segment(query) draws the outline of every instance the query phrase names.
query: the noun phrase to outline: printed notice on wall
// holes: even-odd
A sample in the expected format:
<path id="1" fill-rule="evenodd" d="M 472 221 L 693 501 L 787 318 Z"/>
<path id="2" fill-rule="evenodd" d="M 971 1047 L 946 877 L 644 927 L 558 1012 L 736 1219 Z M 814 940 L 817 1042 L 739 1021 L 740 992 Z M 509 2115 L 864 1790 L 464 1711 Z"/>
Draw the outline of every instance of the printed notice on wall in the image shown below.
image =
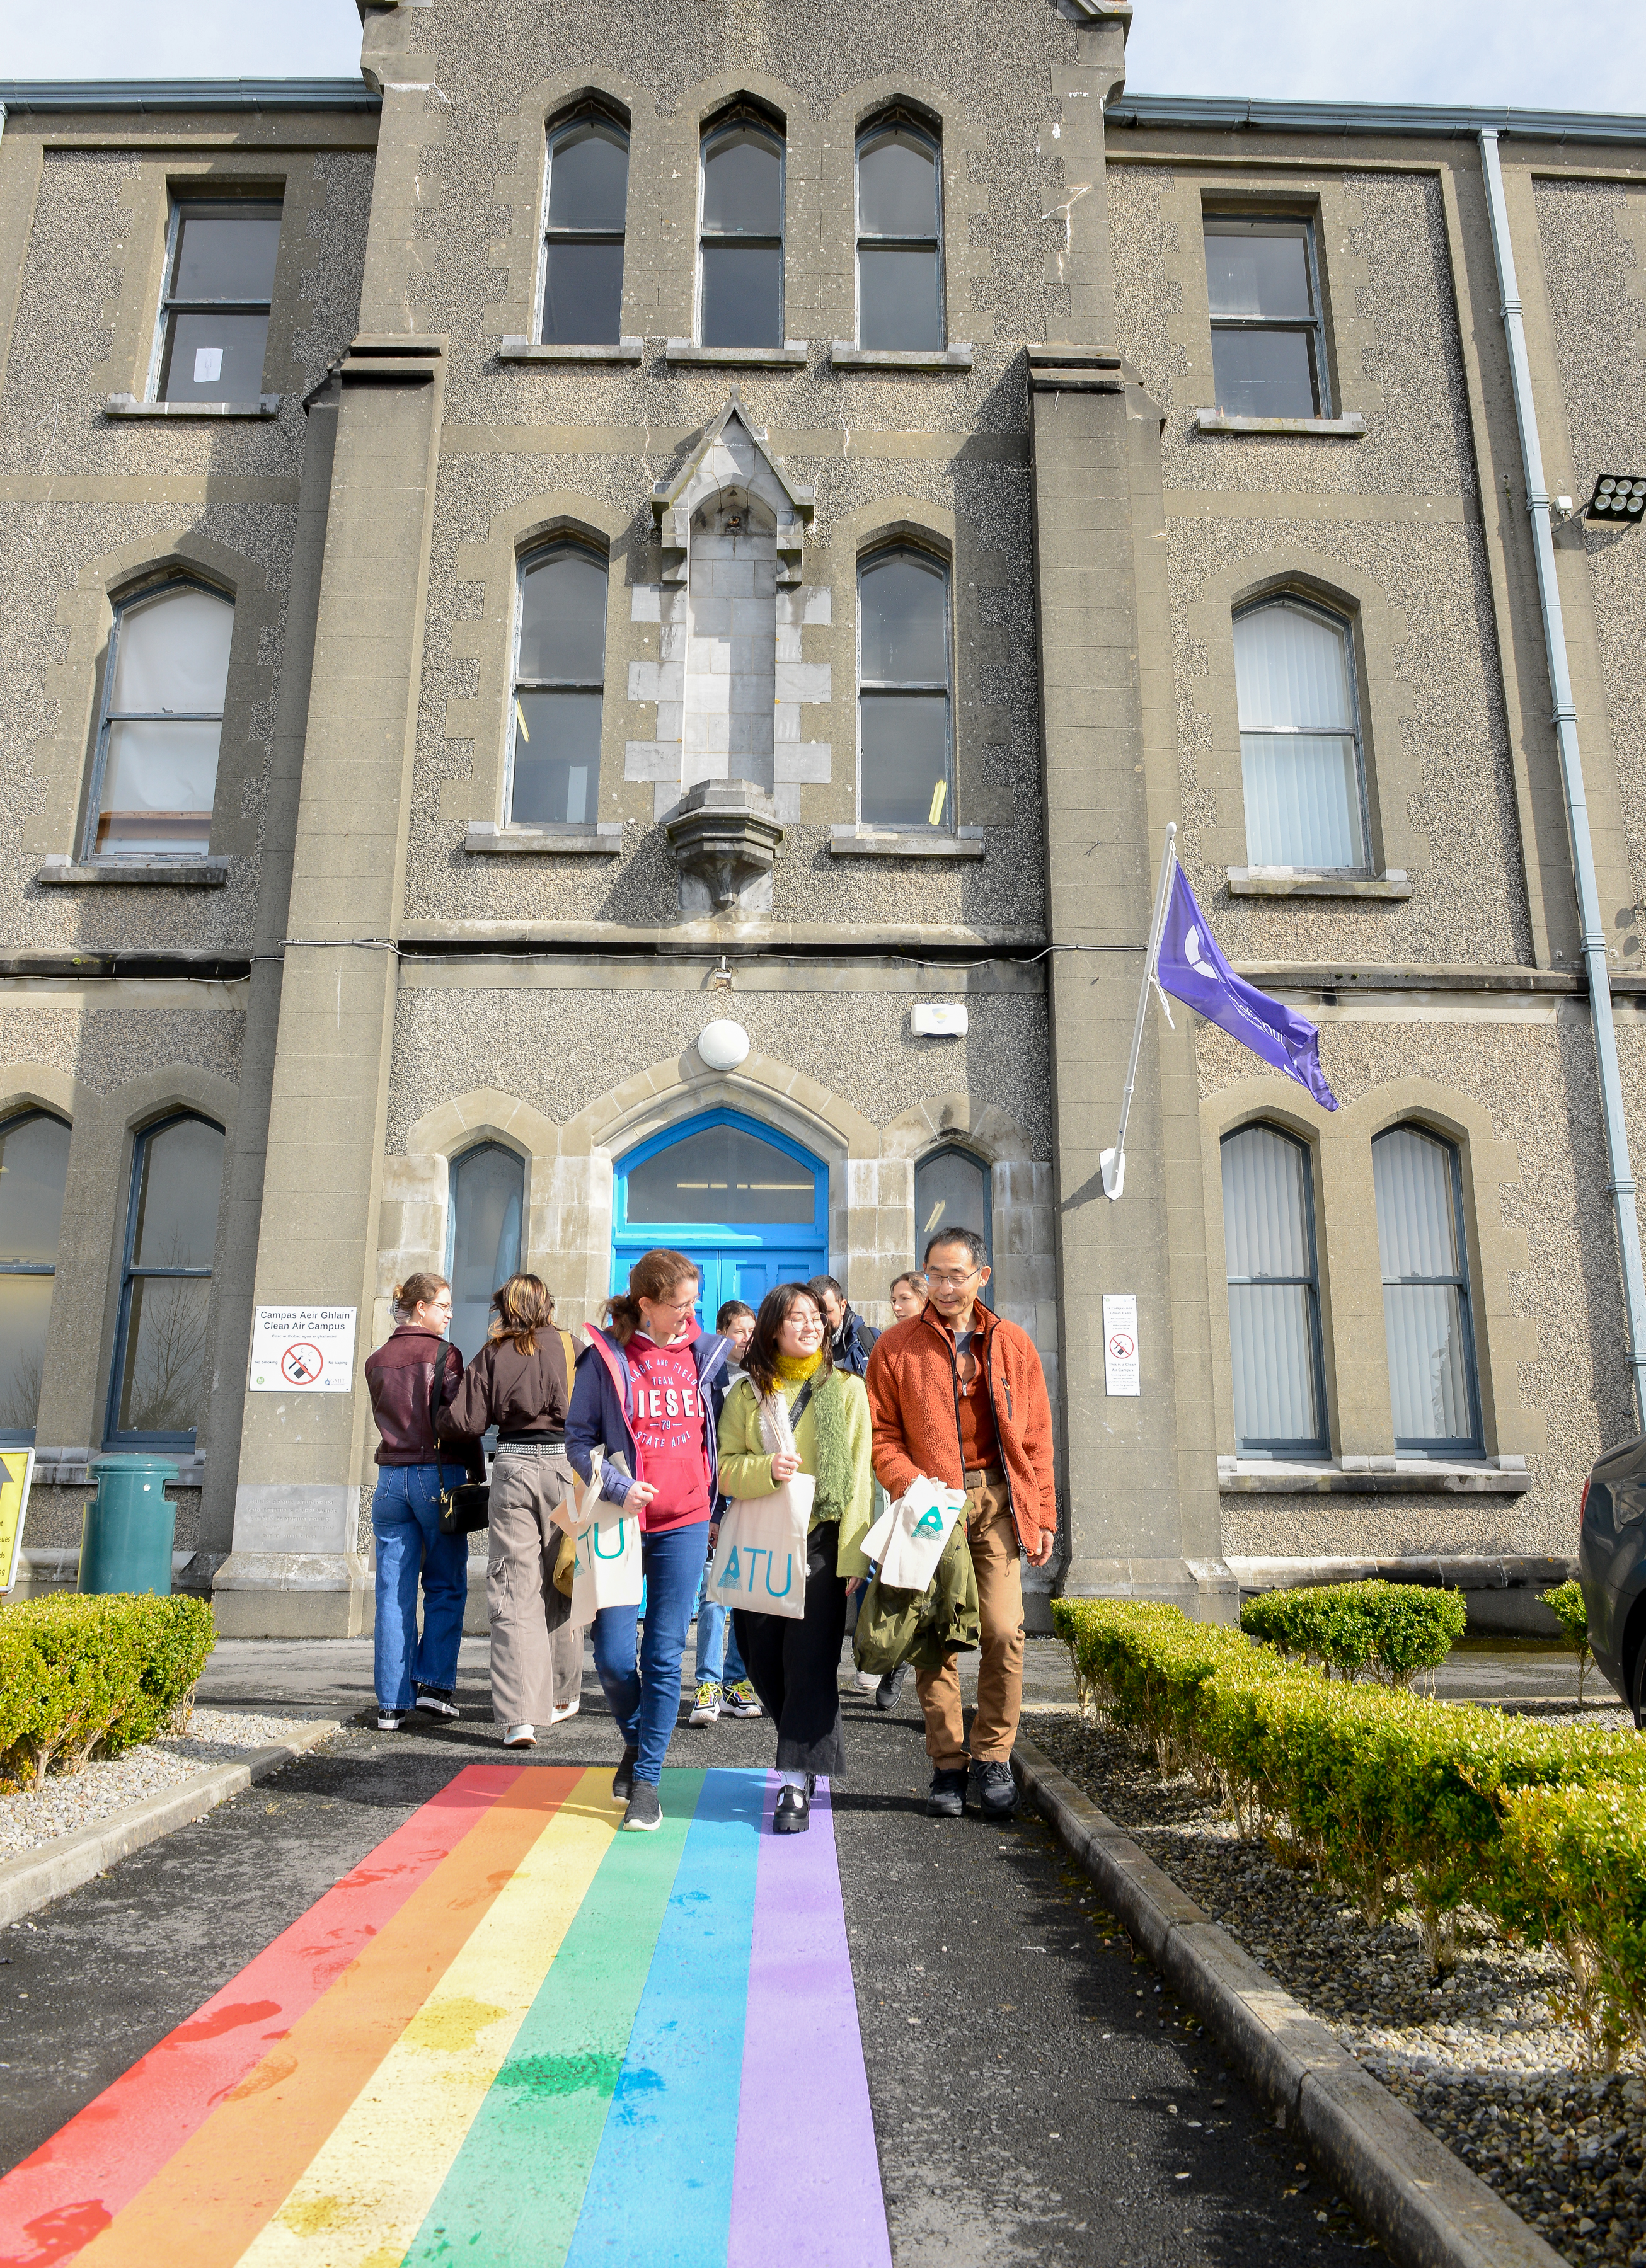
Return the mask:
<path id="1" fill-rule="evenodd" d="M 356 1309 L 351 1307 L 261 1307 L 256 1309 L 251 1351 L 250 1388 L 254 1392 L 346 1392 L 352 1389 Z"/>
<path id="2" fill-rule="evenodd" d="M 1132 1294 L 1104 1294 L 1103 1300 L 1106 1393 L 1111 1396 L 1140 1396 L 1140 1376 L 1137 1330 L 1137 1298 Z"/>

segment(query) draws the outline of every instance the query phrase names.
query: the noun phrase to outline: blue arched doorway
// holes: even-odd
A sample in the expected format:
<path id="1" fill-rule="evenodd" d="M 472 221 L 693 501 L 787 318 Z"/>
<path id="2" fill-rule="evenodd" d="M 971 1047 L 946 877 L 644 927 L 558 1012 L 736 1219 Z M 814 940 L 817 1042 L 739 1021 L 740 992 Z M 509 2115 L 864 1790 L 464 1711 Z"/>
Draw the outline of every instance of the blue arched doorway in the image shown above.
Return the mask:
<path id="1" fill-rule="evenodd" d="M 823 1163 L 787 1137 L 732 1111 L 720 1109 L 701 1115 L 646 1141 L 618 1161 L 614 1197 L 613 1289 L 625 1289 L 632 1261 L 652 1246 L 667 1246 L 689 1254 L 701 1272 L 700 1316 L 709 1326 L 724 1300 L 739 1298 L 757 1309 L 764 1292 L 778 1282 L 805 1279 L 826 1269 L 828 1243 L 828 1171 Z"/>

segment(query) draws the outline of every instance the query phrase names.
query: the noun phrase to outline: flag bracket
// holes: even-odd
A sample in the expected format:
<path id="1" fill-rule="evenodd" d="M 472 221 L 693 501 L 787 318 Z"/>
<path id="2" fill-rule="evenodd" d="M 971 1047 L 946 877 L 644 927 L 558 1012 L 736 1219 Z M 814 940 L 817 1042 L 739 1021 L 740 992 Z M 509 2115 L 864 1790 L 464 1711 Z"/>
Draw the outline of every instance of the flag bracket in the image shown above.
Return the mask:
<path id="1" fill-rule="evenodd" d="M 1169 822 L 1157 884 L 1115 1145 L 1100 1153 L 1100 1168 L 1104 1196 L 1113 1203 L 1123 1195 L 1125 1181 L 1125 1141 L 1150 989 L 1155 981 L 1155 968 L 1170 877 L 1175 862 L 1176 821 Z"/>

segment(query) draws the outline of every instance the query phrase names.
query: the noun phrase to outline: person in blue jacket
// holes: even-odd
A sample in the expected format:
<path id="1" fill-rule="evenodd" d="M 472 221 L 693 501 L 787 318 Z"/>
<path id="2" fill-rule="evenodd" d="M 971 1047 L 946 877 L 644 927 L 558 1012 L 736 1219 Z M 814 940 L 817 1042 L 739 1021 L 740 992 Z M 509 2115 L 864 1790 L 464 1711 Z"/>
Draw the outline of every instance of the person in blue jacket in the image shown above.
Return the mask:
<path id="1" fill-rule="evenodd" d="M 578 1365 L 565 1428 L 567 1458 L 586 1484 L 597 1478 L 601 1494 L 640 1516 L 646 1608 L 637 1668 L 637 1607 L 600 1609 L 592 1624 L 595 1668 L 625 1748 L 612 1784 L 613 1797 L 626 1803 L 624 1828 L 646 1830 L 661 1825 L 660 1772 L 679 1715 L 681 1661 L 698 1600 L 718 1480 L 717 1422 L 729 1340 L 701 1330 L 694 1317 L 699 1276 L 690 1256 L 656 1248 L 641 1256 L 630 1271 L 629 1292 L 607 1302 L 605 1326 L 591 1326 Z"/>

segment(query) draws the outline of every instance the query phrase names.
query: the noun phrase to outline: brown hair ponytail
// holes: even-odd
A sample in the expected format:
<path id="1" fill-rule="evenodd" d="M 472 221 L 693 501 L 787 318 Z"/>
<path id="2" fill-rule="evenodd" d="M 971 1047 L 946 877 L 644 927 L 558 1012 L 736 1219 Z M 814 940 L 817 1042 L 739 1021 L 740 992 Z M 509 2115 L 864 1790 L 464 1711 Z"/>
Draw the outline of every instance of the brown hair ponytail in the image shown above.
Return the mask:
<path id="1" fill-rule="evenodd" d="M 639 1298 L 660 1303 L 686 1278 L 699 1279 L 698 1263 L 678 1251 L 660 1248 L 644 1253 L 630 1270 L 628 1293 L 613 1295 L 607 1302 L 602 1315 L 622 1346 L 643 1327 Z"/>
<path id="2" fill-rule="evenodd" d="M 391 1296 L 392 1312 L 402 1321 L 409 1321 L 417 1307 L 436 1298 L 442 1292 L 450 1289 L 448 1280 L 439 1274 L 420 1270 L 408 1278 L 404 1283 L 395 1285 Z"/>
<path id="3" fill-rule="evenodd" d="M 492 1294 L 490 1305 L 496 1317 L 488 1336 L 495 1340 L 509 1339 L 520 1355 L 532 1356 L 536 1351 L 535 1331 L 550 1328 L 554 1310 L 554 1298 L 535 1274 L 516 1273 Z"/>

